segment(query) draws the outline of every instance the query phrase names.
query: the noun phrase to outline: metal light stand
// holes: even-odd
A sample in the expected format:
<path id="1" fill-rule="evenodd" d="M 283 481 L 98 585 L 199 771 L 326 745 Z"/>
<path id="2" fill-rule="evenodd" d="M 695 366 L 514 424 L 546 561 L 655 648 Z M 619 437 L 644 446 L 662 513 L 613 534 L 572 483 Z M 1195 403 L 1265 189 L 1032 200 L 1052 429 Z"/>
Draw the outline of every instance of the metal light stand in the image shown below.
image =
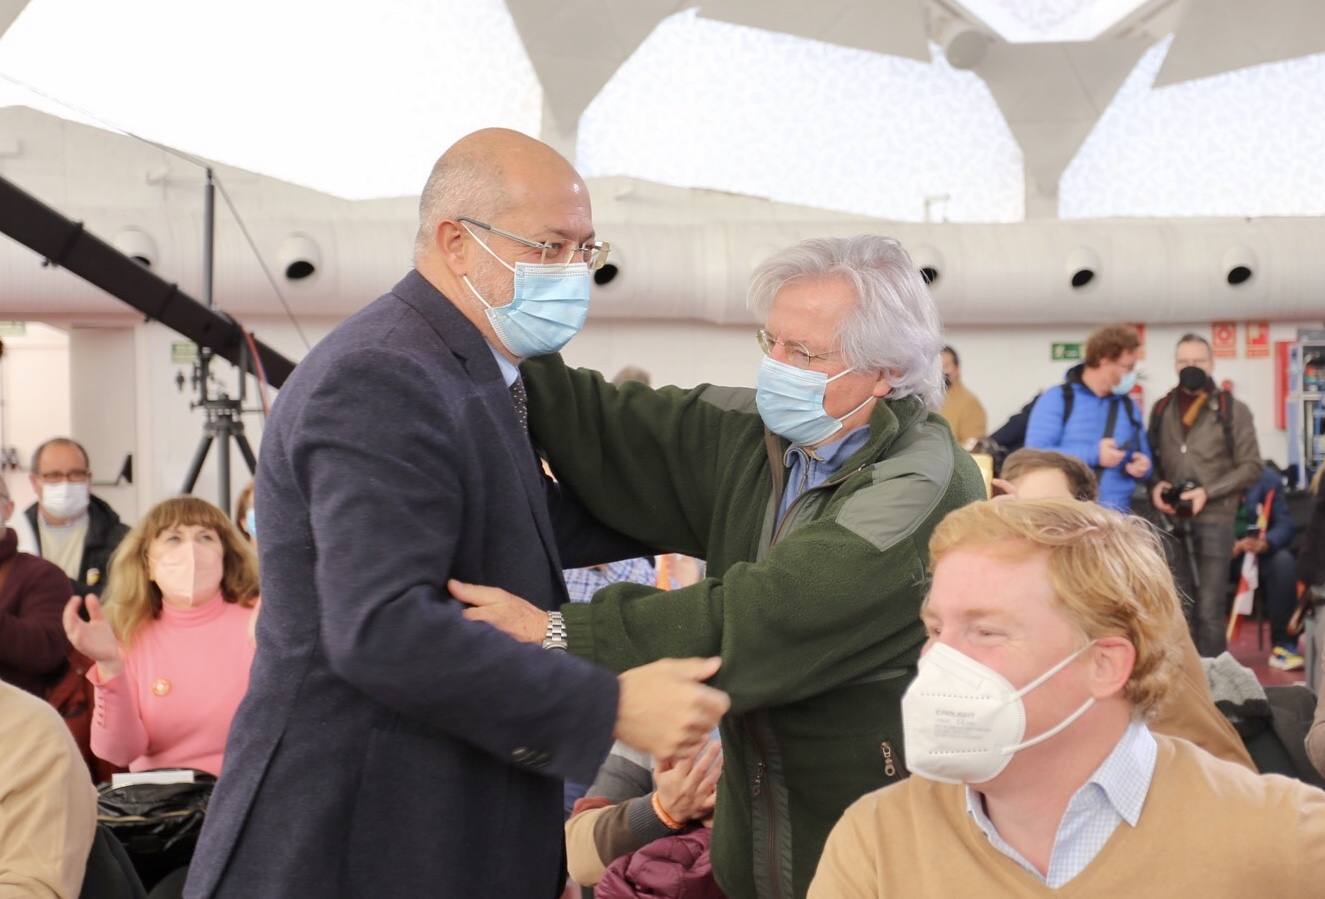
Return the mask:
<path id="1" fill-rule="evenodd" d="M 218 442 L 217 474 L 218 478 L 218 505 L 228 517 L 231 513 L 231 440 L 237 445 L 251 474 L 256 472 L 256 458 L 246 437 L 242 418 L 247 376 L 250 364 L 247 346 L 241 347 L 238 398 L 232 398 L 222 389 L 215 398 L 209 394 L 210 366 L 213 353 L 210 348 L 199 346 L 197 358 L 193 365 L 192 385 L 198 392 L 198 400 L 190 402 L 190 409 L 203 408 L 205 415 L 203 433 L 185 478 L 182 493 L 192 493 L 213 442 Z M 213 289 L 215 190 L 213 171 L 207 168 L 204 201 L 203 298 L 208 308 L 214 308 Z"/>

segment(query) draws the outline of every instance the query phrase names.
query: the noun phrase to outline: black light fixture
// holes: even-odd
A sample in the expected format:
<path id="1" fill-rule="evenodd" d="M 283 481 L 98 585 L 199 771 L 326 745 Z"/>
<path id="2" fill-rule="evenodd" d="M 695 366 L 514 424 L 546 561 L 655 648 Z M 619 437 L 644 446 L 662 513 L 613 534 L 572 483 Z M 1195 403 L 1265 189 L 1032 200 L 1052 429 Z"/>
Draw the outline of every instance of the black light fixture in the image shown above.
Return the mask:
<path id="1" fill-rule="evenodd" d="M 1092 249 L 1088 247 L 1079 247 L 1068 254 L 1066 262 L 1066 269 L 1072 289 L 1077 290 L 1083 289 L 1094 282 L 1102 267 L 1098 254 Z"/>
<path id="2" fill-rule="evenodd" d="M 292 281 L 300 281 L 312 277 L 317 271 L 320 265 L 320 255 L 317 245 L 306 235 L 298 233 L 289 235 L 281 245 L 278 258 L 286 279 Z"/>
<path id="3" fill-rule="evenodd" d="M 1226 250 L 1222 262 L 1222 268 L 1226 282 L 1230 286 L 1239 286 L 1248 282 L 1254 277 L 1256 266 L 1256 258 L 1253 252 L 1247 246 L 1237 245 Z"/>
<path id="4" fill-rule="evenodd" d="M 158 256 L 155 242 L 149 234 L 135 227 L 130 227 L 122 230 L 115 235 L 111 242 L 112 246 L 141 265 L 146 268 L 152 268 Z"/>
<path id="5" fill-rule="evenodd" d="M 600 287 L 604 287 L 617 281 L 628 267 L 626 263 L 626 256 L 621 246 L 614 242 L 611 246 L 608 259 L 602 266 L 592 272 L 594 284 Z"/>
<path id="6" fill-rule="evenodd" d="M 926 245 L 918 245 L 912 253 L 912 258 L 925 284 L 933 287 L 942 278 L 944 267 L 942 254 L 932 246 Z"/>
<path id="7" fill-rule="evenodd" d="M 1256 255 L 1247 247 L 1239 244 L 1225 250 L 1222 268 L 1224 275 L 1224 280 L 1231 286 L 1238 286 L 1252 280 L 1256 273 Z"/>

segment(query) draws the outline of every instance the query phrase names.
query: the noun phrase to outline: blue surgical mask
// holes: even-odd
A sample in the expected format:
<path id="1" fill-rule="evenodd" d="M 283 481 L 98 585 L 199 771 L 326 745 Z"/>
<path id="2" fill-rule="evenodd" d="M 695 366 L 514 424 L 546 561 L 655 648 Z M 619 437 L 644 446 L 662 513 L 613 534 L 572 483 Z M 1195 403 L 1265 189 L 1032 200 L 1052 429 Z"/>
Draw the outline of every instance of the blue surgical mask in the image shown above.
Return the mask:
<path id="1" fill-rule="evenodd" d="M 849 369 L 830 377 L 821 372 L 801 369 L 765 356 L 762 361 L 757 380 L 756 402 L 759 413 L 768 429 L 800 446 L 811 446 L 820 443 L 839 431 L 843 426 L 842 422 L 875 398 L 871 396 L 839 419 L 826 413 L 823 402 L 828 383 L 853 371 Z"/>
<path id="2" fill-rule="evenodd" d="M 583 327 L 588 314 L 591 274 L 586 263 L 543 264 L 519 262 L 513 267 L 496 255 L 470 231 L 480 246 L 514 274 L 514 297 L 508 305 L 495 307 L 488 303 L 466 276 L 462 276 L 465 284 L 484 307 L 497 337 L 513 356 L 523 359 L 559 352 Z"/>
<path id="3" fill-rule="evenodd" d="M 256 517 L 255 507 L 250 507 L 247 511 L 245 517 L 245 528 L 250 538 L 257 540 Z"/>
<path id="4" fill-rule="evenodd" d="M 1125 374 L 1121 381 L 1111 389 L 1114 395 L 1124 396 L 1129 394 L 1136 384 L 1138 379 L 1138 372 L 1134 370 Z"/>

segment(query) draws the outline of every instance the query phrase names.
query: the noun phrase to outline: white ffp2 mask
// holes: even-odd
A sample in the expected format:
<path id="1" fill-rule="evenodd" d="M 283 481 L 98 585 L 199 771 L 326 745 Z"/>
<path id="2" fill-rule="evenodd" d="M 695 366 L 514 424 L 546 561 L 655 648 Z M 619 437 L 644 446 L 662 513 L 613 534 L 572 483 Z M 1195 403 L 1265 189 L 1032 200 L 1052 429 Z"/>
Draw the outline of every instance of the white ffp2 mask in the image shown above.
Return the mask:
<path id="1" fill-rule="evenodd" d="M 937 642 L 920 658 L 917 676 L 904 695 L 901 703 L 907 768 L 913 773 L 940 782 L 978 784 L 1000 775 L 1016 752 L 1048 739 L 1065 729 L 1094 704 L 1093 696 L 1059 724 L 1028 740 L 1024 740 L 1026 717 L 1022 698 L 1067 666 L 1093 644 L 1088 643 L 1019 690 L 995 670 L 946 645 Z"/>

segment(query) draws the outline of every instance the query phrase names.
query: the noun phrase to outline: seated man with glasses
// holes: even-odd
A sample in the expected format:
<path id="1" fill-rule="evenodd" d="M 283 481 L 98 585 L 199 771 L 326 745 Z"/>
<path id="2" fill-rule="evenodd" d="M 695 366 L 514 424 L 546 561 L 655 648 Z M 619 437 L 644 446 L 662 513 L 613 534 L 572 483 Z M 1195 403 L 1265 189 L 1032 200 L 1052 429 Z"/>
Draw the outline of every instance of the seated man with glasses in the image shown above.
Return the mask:
<path id="1" fill-rule="evenodd" d="M 557 355 L 525 362 L 531 431 L 563 484 L 607 526 L 660 551 L 705 558 L 709 576 L 692 586 L 666 592 L 635 584 L 608 585 L 589 603 L 561 607 L 569 652 L 619 671 L 666 655 L 722 656 L 714 684 L 730 694 L 733 709 L 720 725 L 725 764 L 716 809 L 711 858 L 717 882 L 727 897 L 804 896 L 829 829 L 853 800 L 902 776 L 900 698 L 912 676 L 924 636 L 918 613 L 925 591 L 928 535 L 948 511 L 984 497 L 982 475 L 935 412 L 943 397 L 938 313 L 914 262 L 894 239 L 864 236 L 810 240 L 777 253 L 754 272 L 749 301 L 763 325 L 756 336 L 765 353 L 754 390 L 703 385 L 693 389 L 608 384 L 597 372 L 569 369 Z M 469 613 L 531 643 L 541 640 L 550 615 L 494 588 L 459 586 L 452 593 L 475 606 Z"/>
<path id="2" fill-rule="evenodd" d="M 81 445 L 70 438 L 56 437 L 41 444 L 33 454 L 30 481 L 38 501 L 27 508 L 25 514 L 37 541 L 37 554 L 61 568 L 69 579 L 74 595 L 100 594 L 108 571 L 110 557 L 128 531 L 113 508 L 103 500 L 90 494 L 91 472 L 87 453 Z"/>

